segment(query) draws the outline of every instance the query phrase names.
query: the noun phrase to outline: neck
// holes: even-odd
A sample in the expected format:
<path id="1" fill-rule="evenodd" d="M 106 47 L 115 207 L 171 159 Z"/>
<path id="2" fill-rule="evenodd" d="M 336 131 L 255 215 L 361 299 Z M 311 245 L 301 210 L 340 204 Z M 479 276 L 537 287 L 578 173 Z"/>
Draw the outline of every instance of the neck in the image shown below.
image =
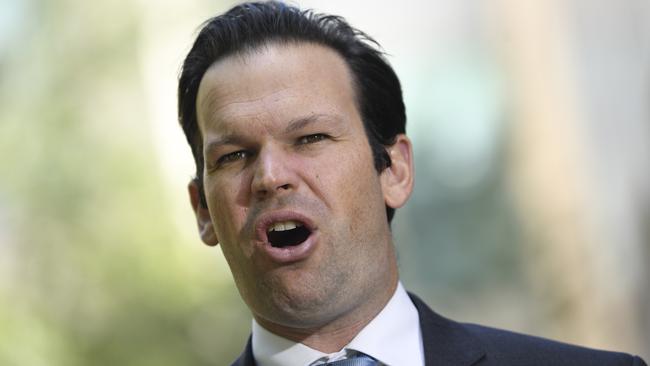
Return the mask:
<path id="1" fill-rule="evenodd" d="M 298 328 L 285 326 L 268 321 L 260 317 L 255 317 L 258 324 L 273 333 L 295 342 L 301 343 L 313 349 L 326 353 L 333 353 L 339 351 L 352 341 L 357 334 L 371 321 L 373 320 L 386 305 L 393 295 L 397 286 L 397 276 L 395 276 L 385 290 L 378 294 L 369 297 L 357 307 L 333 320 L 316 327 Z"/>

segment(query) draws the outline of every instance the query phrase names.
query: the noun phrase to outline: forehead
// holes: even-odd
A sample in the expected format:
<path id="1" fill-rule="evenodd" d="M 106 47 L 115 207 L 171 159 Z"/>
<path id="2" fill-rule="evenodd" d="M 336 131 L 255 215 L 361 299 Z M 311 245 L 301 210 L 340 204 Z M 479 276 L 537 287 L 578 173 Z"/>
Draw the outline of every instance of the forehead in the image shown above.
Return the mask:
<path id="1" fill-rule="evenodd" d="M 272 43 L 260 47 L 254 50 L 229 56 L 214 63 L 206 72 L 200 84 L 196 105 L 199 125 L 204 134 L 206 126 L 229 124 L 234 121 L 247 120 L 289 119 L 310 114 L 358 115 L 357 107 L 351 74 L 347 65 L 341 56 L 332 49 L 312 43 L 299 43 L 277 44 Z"/>

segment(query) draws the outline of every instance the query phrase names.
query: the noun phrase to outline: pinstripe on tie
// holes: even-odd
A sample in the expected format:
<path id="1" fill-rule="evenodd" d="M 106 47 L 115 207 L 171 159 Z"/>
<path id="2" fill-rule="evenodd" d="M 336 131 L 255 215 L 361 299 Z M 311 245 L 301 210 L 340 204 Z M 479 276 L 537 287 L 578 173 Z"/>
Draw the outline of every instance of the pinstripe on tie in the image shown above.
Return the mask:
<path id="1" fill-rule="evenodd" d="M 378 361 L 371 357 L 362 353 L 358 353 L 351 358 L 343 359 L 345 360 L 336 361 L 331 363 L 327 363 L 326 366 L 374 366 L 379 365 Z"/>

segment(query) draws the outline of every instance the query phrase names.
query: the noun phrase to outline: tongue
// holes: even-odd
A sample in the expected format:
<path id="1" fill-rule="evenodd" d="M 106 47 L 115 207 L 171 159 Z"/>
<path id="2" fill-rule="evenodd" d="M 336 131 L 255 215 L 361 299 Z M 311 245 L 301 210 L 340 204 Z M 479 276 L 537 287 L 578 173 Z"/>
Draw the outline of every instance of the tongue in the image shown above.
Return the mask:
<path id="1" fill-rule="evenodd" d="M 272 246 L 280 248 L 297 245 L 305 241 L 309 237 L 310 233 L 308 229 L 302 226 L 290 230 L 278 231 L 272 231 L 268 233 L 268 239 Z"/>

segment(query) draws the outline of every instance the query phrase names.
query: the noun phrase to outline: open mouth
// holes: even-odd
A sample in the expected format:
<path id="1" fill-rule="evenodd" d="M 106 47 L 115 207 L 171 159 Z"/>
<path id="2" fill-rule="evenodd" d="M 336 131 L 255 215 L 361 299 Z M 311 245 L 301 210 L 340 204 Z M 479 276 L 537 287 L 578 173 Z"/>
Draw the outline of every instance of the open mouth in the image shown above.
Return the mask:
<path id="1" fill-rule="evenodd" d="M 282 248 L 299 245 L 306 240 L 310 236 L 311 232 L 306 226 L 299 222 L 295 221 L 285 221 L 272 224 L 267 228 L 267 235 L 269 243 L 274 247 L 278 248 Z"/>

